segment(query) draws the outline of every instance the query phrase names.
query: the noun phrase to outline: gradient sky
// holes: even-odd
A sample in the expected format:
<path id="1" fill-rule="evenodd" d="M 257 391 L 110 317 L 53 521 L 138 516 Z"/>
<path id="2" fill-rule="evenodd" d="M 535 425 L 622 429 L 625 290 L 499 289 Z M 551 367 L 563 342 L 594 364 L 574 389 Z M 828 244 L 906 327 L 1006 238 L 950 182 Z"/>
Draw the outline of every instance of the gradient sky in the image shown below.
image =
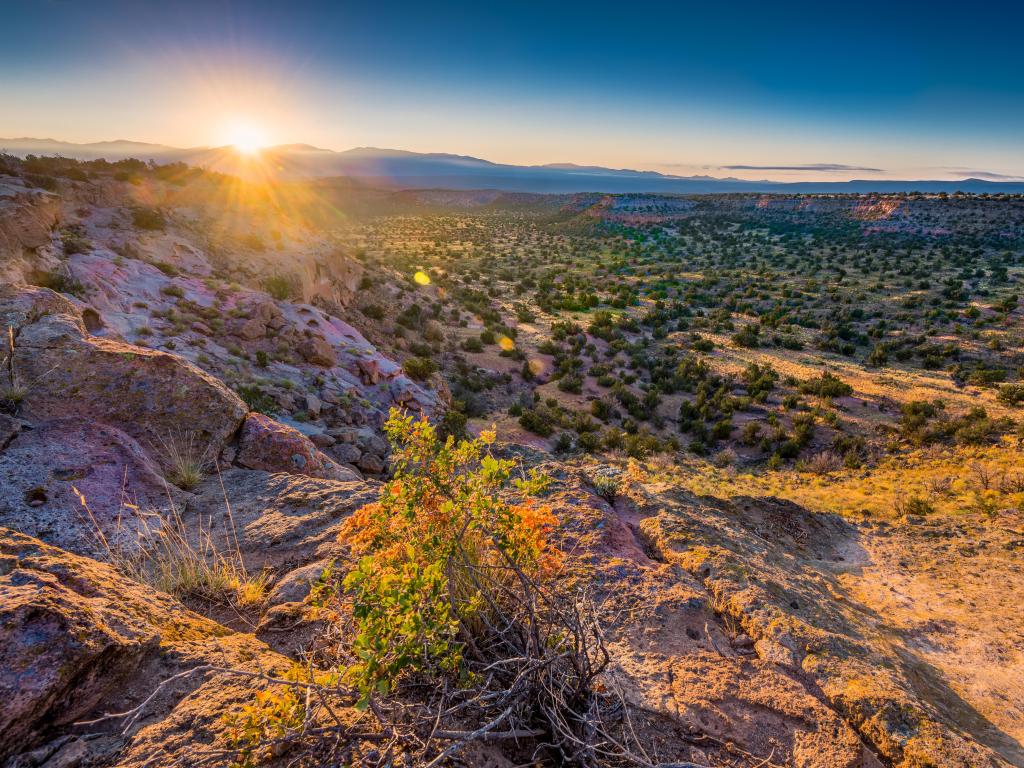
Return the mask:
<path id="1" fill-rule="evenodd" d="M 672 173 L 783 179 L 905 178 L 1024 177 L 1024 68 L 1021 56 L 1024 3 L 844 2 L 556 3 L 303 2 L 175 1 L 0 0 L 0 137 L 46 137 L 80 142 L 129 139 L 187 146 L 227 144 L 246 125 L 268 143 L 307 143 L 334 149 L 369 146 L 468 154 L 500 162 L 529 164 L 563 162 L 649 169 Z"/>

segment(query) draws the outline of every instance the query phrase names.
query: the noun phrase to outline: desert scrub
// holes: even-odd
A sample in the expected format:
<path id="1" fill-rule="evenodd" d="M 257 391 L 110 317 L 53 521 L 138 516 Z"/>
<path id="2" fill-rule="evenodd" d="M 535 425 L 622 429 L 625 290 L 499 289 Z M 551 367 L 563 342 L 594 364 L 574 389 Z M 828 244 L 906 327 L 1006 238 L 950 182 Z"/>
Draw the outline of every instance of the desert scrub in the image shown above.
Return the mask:
<path id="1" fill-rule="evenodd" d="M 915 516 L 924 516 L 932 514 L 935 510 L 933 505 L 926 499 L 917 495 L 912 495 L 908 496 L 898 495 L 894 501 L 894 511 L 896 515 L 902 517 L 908 515 Z"/>
<path id="2" fill-rule="evenodd" d="M 156 208 L 142 207 L 137 207 L 132 210 L 131 214 L 133 224 L 140 229 L 152 231 L 161 231 L 165 229 L 166 225 L 166 219 L 162 211 Z"/>
<path id="3" fill-rule="evenodd" d="M 235 387 L 236 392 L 249 408 L 252 411 L 272 416 L 279 410 L 276 401 L 272 395 L 266 392 L 257 384 L 240 384 Z"/>
<path id="4" fill-rule="evenodd" d="M 301 287 L 299 279 L 293 275 L 276 275 L 267 278 L 263 283 L 264 290 L 274 298 L 278 300 L 285 301 L 295 299 L 300 295 Z"/>
<path id="5" fill-rule="evenodd" d="M 488 622 L 487 610 L 517 591 L 513 579 L 517 571 L 529 579 L 539 579 L 559 565 L 561 554 L 547 539 L 556 521 L 549 509 L 532 498 L 544 487 L 543 477 L 512 480 L 513 462 L 495 459 L 487 453 L 496 436 L 490 431 L 471 441 L 439 440 L 433 426 L 426 420 L 417 421 L 393 411 L 384 429 L 393 445 L 394 479 L 383 489 L 379 501 L 356 512 L 343 526 L 342 536 L 358 559 L 358 565 L 344 580 L 344 591 L 350 596 L 357 633 L 352 650 L 360 660 L 347 671 L 363 695 L 388 692 L 402 675 L 416 671 L 455 674 L 461 670 L 466 637 L 477 635 Z M 501 496 L 510 489 L 518 499 L 510 504 Z"/>
<path id="6" fill-rule="evenodd" d="M 437 369 L 436 364 L 430 359 L 426 357 L 415 356 L 406 359 L 403 363 L 403 369 L 408 376 L 413 379 L 419 381 L 427 380 Z"/>
<path id="7" fill-rule="evenodd" d="M 308 669 L 300 681 L 271 680 L 275 687 L 235 717 L 231 745 L 239 750 L 238 765 L 256 765 L 261 757 L 302 746 L 312 761 L 322 746 L 359 740 L 367 731 L 366 718 L 375 720 L 373 748 L 380 754 L 402 754 L 407 765 L 440 765 L 454 753 L 496 729 L 528 744 L 527 751 L 559 765 L 648 765 L 629 751 L 636 738 L 622 726 L 624 701 L 600 678 L 609 660 L 593 602 L 560 572 L 564 555 L 553 542 L 556 519 L 539 500 L 550 480 L 490 454 L 496 435 L 490 431 L 473 440 L 440 439 L 432 424 L 392 411 L 384 428 L 393 445 L 394 478 L 381 488 L 378 501 L 359 510 L 344 523 L 340 536 L 352 555 L 346 574 L 343 562 L 326 572 L 310 594 L 311 607 L 328 628 L 323 657 L 332 663 L 327 669 Z M 325 702 L 335 696 L 366 712 L 361 722 L 345 725 Z"/>
<path id="8" fill-rule="evenodd" d="M 608 474 L 597 474 L 591 478 L 591 482 L 596 494 L 610 504 L 614 504 L 615 500 L 620 496 L 622 484 L 621 479 L 618 475 Z"/>

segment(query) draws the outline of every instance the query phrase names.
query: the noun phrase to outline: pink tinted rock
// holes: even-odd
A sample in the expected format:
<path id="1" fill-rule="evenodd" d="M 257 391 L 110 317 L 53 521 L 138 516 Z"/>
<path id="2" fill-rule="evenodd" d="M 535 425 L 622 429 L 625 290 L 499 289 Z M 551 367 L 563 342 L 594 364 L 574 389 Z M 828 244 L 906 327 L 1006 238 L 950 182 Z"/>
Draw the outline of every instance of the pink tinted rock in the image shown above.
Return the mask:
<path id="1" fill-rule="evenodd" d="M 88 560 L 81 570 L 74 556 L 47 548 L 42 543 L 0 527 L 0 561 L 7 561 L 11 566 L 0 570 L 0 706 L 0 754 L 9 754 L 30 745 L 40 732 L 40 726 L 68 724 L 91 710 L 105 694 L 124 682 L 147 657 L 158 652 L 160 637 L 141 612 L 136 613 L 126 606 L 120 592 L 136 590 L 143 597 L 149 590 L 126 583 L 111 570 Z M 96 579 L 83 578 L 83 571 L 91 571 Z"/>
<path id="2" fill-rule="evenodd" d="M 79 419 L 62 419 L 43 423 L 17 434 L 0 454 L 0 525 L 77 553 L 104 559 L 108 557 L 104 539 L 111 548 L 124 551 L 137 547 L 146 529 L 158 530 L 158 518 L 143 519 L 142 515 L 166 506 L 181 493 L 164 482 L 156 465 L 134 439 L 114 427 Z M 84 509 L 74 489 L 78 490 L 87 500 L 92 517 Z"/>
<path id="3" fill-rule="evenodd" d="M 361 379 L 364 384 L 375 384 L 379 382 L 381 377 L 381 372 L 377 358 L 363 359 L 362 358 L 357 361 L 357 365 Z"/>
<path id="4" fill-rule="evenodd" d="M 77 417 L 117 426 L 150 449 L 183 435 L 206 446 L 215 455 L 235 432 L 248 410 L 239 397 L 219 380 L 176 355 L 88 335 L 76 306 L 51 290 L 17 285 L 0 287 L 0 323 L 16 329 L 15 367 L 30 385 L 22 402 L 22 416 L 38 421 Z"/>
<path id="5" fill-rule="evenodd" d="M 240 466 L 272 472 L 279 472 L 342 480 L 357 479 L 353 473 L 340 467 L 319 451 L 312 441 L 293 428 L 262 414 L 253 412 L 248 415 L 242 428 L 238 455 L 236 461 Z"/>
<path id="6" fill-rule="evenodd" d="M 299 353 L 305 361 L 323 367 L 333 367 L 337 362 L 337 358 L 333 348 L 323 337 L 314 335 L 304 340 L 299 344 L 298 349 Z"/>
<path id="7" fill-rule="evenodd" d="M 265 337 L 267 328 L 265 321 L 258 317 L 253 317 L 240 322 L 233 328 L 233 335 L 248 341 L 254 341 Z"/>

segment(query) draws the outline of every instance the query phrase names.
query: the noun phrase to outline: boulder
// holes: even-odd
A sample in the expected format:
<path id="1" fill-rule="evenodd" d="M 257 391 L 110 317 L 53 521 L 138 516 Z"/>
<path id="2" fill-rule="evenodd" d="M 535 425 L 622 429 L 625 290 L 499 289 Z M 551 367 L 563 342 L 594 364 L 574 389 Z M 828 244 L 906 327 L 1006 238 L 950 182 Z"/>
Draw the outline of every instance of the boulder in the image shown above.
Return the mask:
<path id="1" fill-rule="evenodd" d="M 299 343 L 297 351 L 306 362 L 326 368 L 332 367 L 337 364 L 337 356 L 331 345 L 321 336 L 313 335 Z"/>
<path id="2" fill-rule="evenodd" d="M 0 287 L 0 326 L 12 326 L 15 334 L 15 367 L 27 390 L 20 407 L 23 416 L 40 421 L 74 417 L 117 426 L 149 448 L 155 448 L 184 437 L 216 453 L 235 432 L 248 410 L 243 401 L 220 381 L 176 355 L 91 336 L 87 332 L 76 306 L 49 289 L 17 285 Z"/>
<path id="3" fill-rule="evenodd" d="M 323 407 L 322 401 L 314 394 L 310 393 L 306 393 L 305 398 L 306 411 L 314 418 L 319 416 Z"/>
<path id="4" fill-rule="evenodd" d="M 357 479 L 352 472 L 340 467 L 319 451 L 310 439 L 295 429 L 260 413 L 250 413 L 242 428 L 238 454 L 235 460 L 240 466 L 273 472 L 283 472 L 342 480 Z"/>
<path id="5" fill-rule="evenodd" d="M 385 439 L 374 431 L 369 429 L 360 429 L 355 443 L 361 451 L 378 455 L 383 456 L 387 455 L 389 451 L 389 445 Z"/>
<path id="6" fill-rule="evenodd" d="M 248 319 L 240 320 L 233 328 L 232 334 L 237 337 L 249 341 L 254 341 L 265 337 L 267 328 L 265 321 L 258 317 L 253 317 Z"/>
<path id="7" fill-rule="evenodd" d="M 324 432 L 309 435 L 311 441 L 319 448 L 324 449 L 328 448 L 334 445 L 336 441 L 332 436 Z"/>
<path id="8" fill-rule="evenodd" d="M 0 455 L 0 524 L 67 550 L 104 559 L 110 557 L 110 551 L 129 552 L 138 547 L 147 530 L 157 531 L 159 517 L 145 515 L 178 499 L 181 493 L 164 482 L 157 467 L 138 443 L 127 434 L 110 426 L 73 418 L 48 421 L 18 433 Z M 75 489 L 88 501 L 89 513 L 83 507 Z"/>
<path id="9" fill-rule="evenodd" d="M 381 380 L 381 373 L 379 363 L 376 358 L 362 358 L 357 361 L 357 366 L 362 383 L 371 385 L 376 384 Z"/>
<path id="10" fill-rule="evenodd" d="M 385 468 L 385 462 L 380 456 L 370 453 L 363 453 L 356 464 L 360 469 L 373 474 L 379 474 L 383 472 Z"/>
<path id="11" fill-rule="evenodd" d="M 208 754 L 199 762 L 198 749 L 216 750 L 224 743 L 226 713 L 236 711 L 266 685 L 260 680 L 229 674 L 187 674 L 189 670 L 213 662 L 229 668 L 282 676 L 292 663 L 249 634 L 237 633 L 189 611 L 176 599 L 128 579 L 108 565 L 80 557 L 0 527 L 0 739 L 0 765 L 66 768 L 102 765 L 138 766 L 220 764 Z M 105 712 L 124 712 L 146 701 L 141 719 L 132 725 L 125 718 L 108 720 L 79 737 L 66 733 L 73 722 L 98 718 Z M 174 685 L 159 691 L 161 681 L 185 673 Z"/>
<path id="12" fill-rule="evenodd" d="M 147 591 L 118 576 L 111 568 L 79 559 L 7 529 L 0 529 L 0 701 L 0 757 L 27 746 L 37 735 L 39 725 L 55 726 L 69 723 L 85 714 L 159 648 L 160 635 L 142 613 L 125 602 L 126 593 Z"/>
<path id="13" fill-rule="evenodd" d="M 287 603 L 303 602 L 310 593 L 313 585 L 319 581 L 332 562 L 328 560 L 320 560 L 295 569 L 283 576 L 276 584 L 267 599 L 267 605 L 274 606 Z"/>
<path id="14" fill-rule="evenodd" d="M 349 443 L 338 443 L 331 447 L 330 452 L 338 461 L 347 464 L 356 464 L 361 457 L 362 453 L 356 445 Z"/>

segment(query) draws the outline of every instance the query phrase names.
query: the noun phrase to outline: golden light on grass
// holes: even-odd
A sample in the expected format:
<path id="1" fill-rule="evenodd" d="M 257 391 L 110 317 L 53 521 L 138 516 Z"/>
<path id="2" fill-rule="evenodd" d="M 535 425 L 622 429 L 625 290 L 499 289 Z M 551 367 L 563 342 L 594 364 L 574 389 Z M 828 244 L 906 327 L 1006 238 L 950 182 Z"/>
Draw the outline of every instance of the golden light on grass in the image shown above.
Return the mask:
<path id="1" fill-rule="evenodd" d="M 428 274 L 421 270 L 416 272 L 413 277 L 415 282 L 420 285 L 428 285 L 432 282 Z"/>

